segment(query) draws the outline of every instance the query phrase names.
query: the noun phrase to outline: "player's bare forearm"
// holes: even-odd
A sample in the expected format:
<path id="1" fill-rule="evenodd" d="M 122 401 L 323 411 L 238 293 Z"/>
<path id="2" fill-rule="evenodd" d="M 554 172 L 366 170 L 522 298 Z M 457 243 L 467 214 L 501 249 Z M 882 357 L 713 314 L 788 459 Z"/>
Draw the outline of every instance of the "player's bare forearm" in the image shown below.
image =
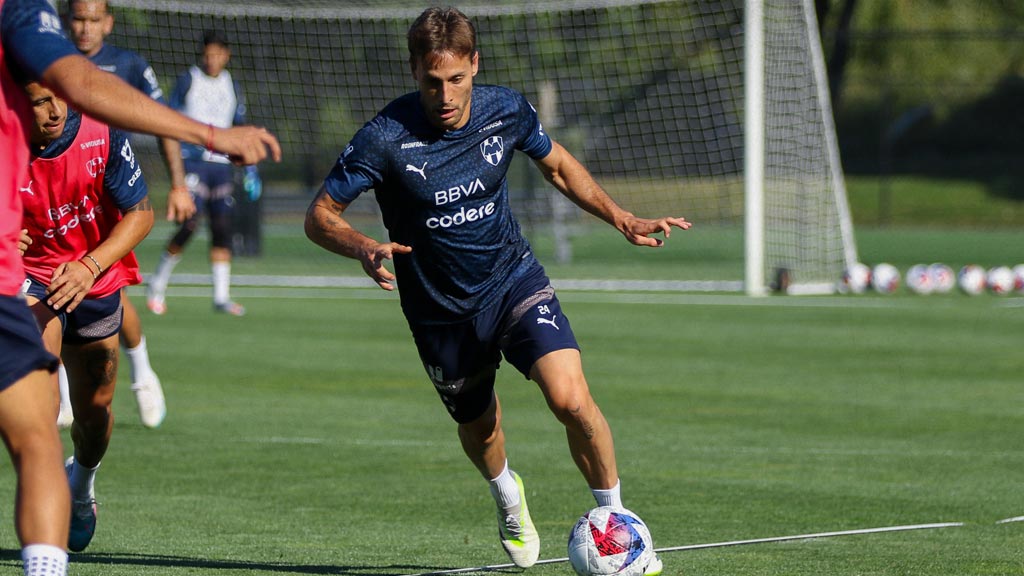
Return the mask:
<path id="1" fill-rule="evenodd" d="M 181 187 L 186 187 L 185 176 L 185 171 L 182 158 L 180 141 L 170 138 L 160 138 L 160 151 L 166 167 L 172 188 Z"/>
<path id="2" fill-rule="evenodd" d="M 659 247 L 664 244 L 664 240 L 650 237 L 651 234 L 662 233 L 668 238 L 673 227 L 685 230 L 691 228 L 691 223 L 680 217 L 665 217 L 654 219 L 640 218 L 620 207 L 602 188 L 583 165 L 561 146 L 553 141 L 551 153 L 537 163 L 547 180 L 553 184 L 562 194 L 586 211 L 610 224 L 622 233 L 628 241 L 639 246 Z"/>
<path id="3" fill-rule="evenodd" d="M 601 187 L 583 165 L 557 142 L 552 141 L 552 150 L 546 157 L 536 162 L 545 178 L 566 197 L 579 207 L 622 231 L 624 219 L 632 215 L 617 205 L 614 201 Z"/>
<path id="4" fill-rule="evenodd" d="M 361 263 L 365 273 L 384 290 L 393 290 L 395 277 L 384 265 L 384 260 L 391 260 L 395 254 L 407 254 L 413 251 L 411 247 L 395 243 L 380 243 L 354 229 L 342 216 L 348 205 L 336 201 L 322 189 L 307 212 L 305 223 L 305 231 L 310 240 L 331 252 L 357 260 Z"/>
<path id="5" fill-rule="evenodd" d="M 93 250 L 88 253 L 100 262 L 104 270 L 108 269 L 112 264 L 129 254 L 148 234 L 151 230 L 154 222 L 154 214 L 148 196 L 134 206 L 124 210 L 122 219 L 111 230 L 110 235 Z"/>
<path id="6" fill-rule="evenodd" d="M 269 156 L 279 161 L 281 156 L 280 144 L 274 136 L 262 128 L 250 127 L 237 127 L 229 129 L 215 129 L 194 120 L 158 103 L 112 74 L 99 69 L 82 55 L 69 55 L 56 60 L 42 75 L 41 80 L 82 112 L 113 126 L 134 132 L 139 132 L 207 146 L 230 156 L 238 164 L 255 164 Z"/>
<path id="7" fill-rule="evenodd" d="M 310 240 L 328 251 L 356 260 L 377 242 L 353 228 L 343 216 L 347 204 L 337 202 L 322 190 L 307 211 L 305 222 L 305 233 Z"/>

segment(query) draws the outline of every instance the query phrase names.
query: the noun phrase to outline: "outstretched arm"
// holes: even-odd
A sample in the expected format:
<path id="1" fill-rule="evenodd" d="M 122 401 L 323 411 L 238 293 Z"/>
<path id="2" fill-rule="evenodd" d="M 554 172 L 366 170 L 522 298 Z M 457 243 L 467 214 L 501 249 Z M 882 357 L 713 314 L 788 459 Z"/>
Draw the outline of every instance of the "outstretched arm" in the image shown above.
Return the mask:
<path id="1" fill-rule="evenodd" d="M 200 123 L 157 103 L 114 75 L 100 70 L 82 55 L 68 55 L 57 60 L 46 69 L 41 80 L 76 108 L 110 125 L 134 132 L 140 132 L 206 146 L 228 155 L 238 164 L 254 164 L 270 156 L 278 162 L 281 157 L 281 148 L 276 138 L 265 129 L 251 126 L 244 126 L 222 129 Z"/>
<path id="2" fill-rule="evenodd" d="M 391 242 L 387 243 L 380 243 L 356 230 L 342 216 L 348 205 L 334 200 L 331 196 L 321 189 L 307 211 L 305 222 L 305 233 L 310 240 L 331 252 L 360 261 L 365 273 L 383 289 L 393 291 L 395 277 L 383 264 L 384 260 L 391 260 L 395 254 L 407 254 L 413 251 L 411 247 Z"/>
<path id="3" fill-rule="evenodd" d="M 586 211 L 610 224 L 618 230 L 634 245 L 658 247 L 663 245 L 663 240 L 649 236 L 662 231 L 667 239 L 673 226 L 685 230 L 690 228 L 691 223 L 680 217 L 665 217 L 654 219 L 639 218 L 618 206 L 600 186 L 585 167 L 557 142 L 552 141 L 552 150 L 545 158 L 535 161 L 546 179 L 564 195 Z"/>

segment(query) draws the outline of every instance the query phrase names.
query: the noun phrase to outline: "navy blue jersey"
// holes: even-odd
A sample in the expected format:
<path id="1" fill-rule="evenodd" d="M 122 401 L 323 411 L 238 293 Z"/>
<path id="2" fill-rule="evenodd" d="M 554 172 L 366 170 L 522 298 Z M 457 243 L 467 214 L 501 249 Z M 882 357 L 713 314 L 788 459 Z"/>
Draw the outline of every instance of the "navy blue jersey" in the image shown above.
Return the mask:
<path id="1" fill-rule="evenodd" d="M 133 207 L 147 196 L 148 190 L 125 133 L 113 128 L 109 128 L 109 153 L 102 166 L 104 174 L 104 190 L 113 200 L 116 206 L 123 211 Z M 68 107 L 64 130 L 58 138 L 48 144 L 36 157 L 47 159 L 55 158 L 66 152 L 77 136 L 81 125 L 81 114 Z"/>
<path id="2" fill-rule="evenodd" d="M 89 59 L 101 69 L 116 75 L 129 84 L 158 102 L 167 105 L 155 73 L 152 68 L 142 56 L 135 52 L 110 45 L 105 43 L 99 51 Z"/>
<path id="3" fill-rule="evenodd" d="M 44 0 L 6 0 L 0 9 L 0 34 L 4 47 L 4 54 L 20 82 L 36 81 L 48 67 L 62 57 L 79 53 L 72 43 L 64 36 L 59 18 L 50 4 Z"/>
<path id="4" fill-rule="evenodd" d="M 550 154 L 552 143 L 541 127 L 535 110 L 521 94 L 505 87 L 480 85 L 473 87 L 469 122 L 459 130 L 445 131 L 431 126 L 423 111 L 417 92 L 395 99 L 357 133 L 323 184 L 328 194 L 337 202 L 350 203 L 363 192 L 373 187 L 391 241 L 413 247 L 410 255 L 395 255 L 394 264 L 404 312 L 411 324 L 432 324 L 458 322 L 470 318 L 499 299 L 508 289 L 525 260 L 533 261 L 530 247 L 510 209 L 506 176 L 515 148 L 538 160 Z"/>

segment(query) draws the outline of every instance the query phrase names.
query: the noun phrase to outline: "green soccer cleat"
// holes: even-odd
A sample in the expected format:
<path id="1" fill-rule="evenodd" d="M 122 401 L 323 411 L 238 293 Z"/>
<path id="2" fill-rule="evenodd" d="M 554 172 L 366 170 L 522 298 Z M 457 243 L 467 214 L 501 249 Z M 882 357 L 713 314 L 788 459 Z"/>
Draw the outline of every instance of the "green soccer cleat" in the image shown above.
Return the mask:
<path id="1" fill-rule="evenodd" d="M 512 472 L 517 484 L 520 498 L 518 514 L 514 511 L 508 513 L 499 507 L 497 512 L 501 544 L 514 564 L 521 568 L 527 568 L 533 566 L 539 557 L 540 545 L 539 535 L 533 523 L 528 510 L 523 482 L 517 473 Z"/>
<path id="2" fill-rule="evenodd" d="M 643 576 L 661 576 L 663 569 L 663 565 L 661 560 L 655 554 L 645 569 Z"/>

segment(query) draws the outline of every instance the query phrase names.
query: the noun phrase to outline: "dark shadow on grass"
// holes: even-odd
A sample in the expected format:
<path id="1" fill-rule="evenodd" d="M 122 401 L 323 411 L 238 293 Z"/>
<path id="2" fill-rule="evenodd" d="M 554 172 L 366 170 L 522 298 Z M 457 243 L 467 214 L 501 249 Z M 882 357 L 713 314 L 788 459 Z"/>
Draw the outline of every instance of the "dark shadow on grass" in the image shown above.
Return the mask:
<path id="1" fill-rule="evenodd" d="M 311 565 L 282 562 L 254 562 L 181 557 L 168 555 L 99 553 L 70 554 L 69 563 L 69 573 L 73 565 L 100 565 L 154 567 L 213 570 L 239 570 L 262 571 L 283 574 L 301 574 L 347 576 L 402 576 L 434 572 L 444 572 L 458 567 L 427 566 L 412 564 L 396 564 L 387 566 L 331 565 Z M 0 563 L 16 562 L 20 567 L 21 555 L 20 550 L 0 549 Z M 477 573 L 518 573 L 522 571 L 486 570 Z"/>

